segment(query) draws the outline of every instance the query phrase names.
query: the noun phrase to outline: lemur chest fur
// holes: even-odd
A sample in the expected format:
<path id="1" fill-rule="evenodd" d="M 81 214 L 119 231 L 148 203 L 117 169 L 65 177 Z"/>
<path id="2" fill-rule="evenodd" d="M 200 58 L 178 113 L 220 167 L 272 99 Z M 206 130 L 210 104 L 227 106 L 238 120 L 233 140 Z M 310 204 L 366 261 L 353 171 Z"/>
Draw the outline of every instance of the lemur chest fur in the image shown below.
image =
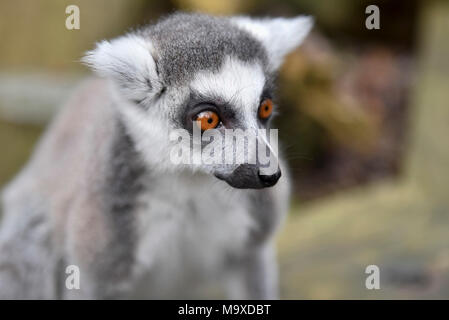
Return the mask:
<path id="1" fill-rule="evenodd" d="M 251 228 L 253 228 L 254 222 L 248 211 L 248 198 L 245 191 L 234 191 L 224 183 L 203 175 L 197 176 L 193 174 L 183 175 L 178 175 L 159 178 L 157 183 L 141 194 L 138 200 L 137 214 L 139 245 L 137 252 L 137 258 L 139 265 L 145 269 L 157 269 L 158 265 L 163 265 L 166 273 L 176 272 L 180 270 L 184 272 L 208 272 L 212 270 L 219 270 L 230 254 L 241 251 L 247 243 Z"/>

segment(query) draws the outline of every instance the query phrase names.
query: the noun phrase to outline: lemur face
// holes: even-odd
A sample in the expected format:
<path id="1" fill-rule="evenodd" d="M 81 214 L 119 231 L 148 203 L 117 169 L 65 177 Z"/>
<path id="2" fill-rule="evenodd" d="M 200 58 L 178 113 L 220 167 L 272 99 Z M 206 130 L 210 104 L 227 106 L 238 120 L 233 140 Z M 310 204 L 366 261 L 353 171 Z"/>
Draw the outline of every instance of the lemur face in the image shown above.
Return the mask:
<path id="1" fill-rule="evenodd" d="M 265 133 L 257 129 L 269 129 L 276 107 L 273 101 L 273 82 L 275 74 L 286 54 L 300 44 L 311 28 L 313 22 L 307 17 L 266 19 L 256 20 L 244 17 L 219 18 L 195 14 L 176 14 L 137 32 L 108 42 L 104 41 L 98 44 L 95 50 L 89 52 L 83 60 L 102 76 L 109 78 L 114 91 L 121 102 L 118 108 L 137 147 L 149 165 L 168 171 L 191 170 L 213 175 L 236 188 L 262 188 L 274 185 L 281 175 L 277 162 L 277 152 Z M 239 156 L 238 152 L 246 152 L 243 162 L 230 161 L 210 162 L 210 153 L 204 152 L 210 142 L 220 140 L 224 142 L 213 153 L 220 151 L 223 157 L 231 155 L 234 160 Z M 226 139 L 226 135 L 232 131 L 243 132 L 258 143 L 246 143 L 244 148 L 236 148 L 232 139 Z M 190 151 L 187 161 L 173 163 L 173 151 L 181 143 Z M 263 147 L 270 160 L 270 172 L 262 165 L 257 151 Z M 176 131 L 185 130 L 189 139 L 171 139 L 171 134 Z M 196 132 L 203 140 L 195 141 Z M 214 139 L 203 139 L 209 135 Z"/>

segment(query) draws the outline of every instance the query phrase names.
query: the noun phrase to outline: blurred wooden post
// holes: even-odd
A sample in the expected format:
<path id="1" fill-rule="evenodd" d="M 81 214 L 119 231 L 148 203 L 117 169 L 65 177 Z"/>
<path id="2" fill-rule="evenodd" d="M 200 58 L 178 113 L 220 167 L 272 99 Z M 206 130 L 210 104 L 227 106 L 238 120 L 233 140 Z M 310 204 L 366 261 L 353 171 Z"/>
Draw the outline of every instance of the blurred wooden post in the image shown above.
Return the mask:
<path id="1" fill-rule="evenodd" d="M 449 189 L 449 3 L 445 1 L 434 1 L 424 6 L 422 15 L 420 34 L 418 35 L 420 40 L 418 67 L 416 75 L 416 86 L 412 89 L 414 93 L 410 99 L 414 102 L 411 121 L 410 153 L 407 173 L 414 182 L 419 184 L 423 191 L 447 200 Z"/>

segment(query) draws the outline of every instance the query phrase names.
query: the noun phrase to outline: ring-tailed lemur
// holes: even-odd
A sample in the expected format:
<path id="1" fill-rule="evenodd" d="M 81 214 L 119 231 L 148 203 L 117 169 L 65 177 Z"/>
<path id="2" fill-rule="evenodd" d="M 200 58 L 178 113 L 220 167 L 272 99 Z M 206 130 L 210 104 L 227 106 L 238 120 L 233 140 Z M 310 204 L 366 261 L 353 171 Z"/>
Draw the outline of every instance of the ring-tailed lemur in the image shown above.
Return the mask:
<path id="1" fill-rule="evenodd" d="M 203 297 L 207 294 L 226 295 L 230 298 L 277 298 L 277 275 L 272 236 L 288 206 L 289 186 L 285 169 L 279 183 L 280 171 L 270 176 L 260 176 L 257 165 L 241 164 L 229 170 L 229 166 L 174 165 L 170 159 L 171 142 L 167 132 L 181 127 L 191 131 L 193 121 L 200 115 L 220 130 L 240 128 L 264 128 L 270 125 L 273 79 L 285 55 L 299 45 L 310 30 L 312 22 L 310 17 L 253 19 L 246 17 L 213 17 L 205 15 L 179 13 L 167 17 L 155 24 L 110 41 L 101 41 L 83 60 L 101 76 L 86 83 L 59 114 L 45 134 L 28 164 L 3 192 L 3 216 L 0 235 L 0 298 L 180 298 Z M 79 266 L 80 288 L 69 290 L 65 285 L 67 265 Z M 260 111 L 261 104 L 269 106 Z"/>

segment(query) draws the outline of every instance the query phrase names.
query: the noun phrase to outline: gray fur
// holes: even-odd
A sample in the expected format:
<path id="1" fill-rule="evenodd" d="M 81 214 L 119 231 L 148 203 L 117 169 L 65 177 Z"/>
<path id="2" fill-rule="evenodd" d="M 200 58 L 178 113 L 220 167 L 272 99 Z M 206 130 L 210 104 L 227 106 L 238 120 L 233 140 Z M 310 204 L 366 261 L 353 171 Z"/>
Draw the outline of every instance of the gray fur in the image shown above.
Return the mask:
<path id="1" fill-rule="evenodd" d="M 158 69 L 166 85 L 178 84 L 190 80 L 193 75 L 201 70 L 218 70 L 226 56 L 234 56 L 245 62 L 258 60 L 265 64 L 267 59 L 266 52 L 262 45 L 252 36 L 247 32 L 240 29 L 226 18 L 209 16 L 201 14 L 195 14 L 177 13 L 161 20 L 156 24 L 140 31 L 143 36 L 152 40 L 157 53 L 156 57 Z"/>
<path id="2" fill-rule="evenodd" d="M 132 273 L 136 258 L 134 249 L 138 240 L 136 232 L 136 220 L 133 214 L 138 204 L 137 199 L 145 190 L 143 179 L 147 176 L 148 172 L 144 165 L 126 128 L 120 119 L 115 119 L 116 134 L 110 149 L 110 162 L 106 163 L 108 175 L 106 175 L 102 190 L 103 201 L 106 205 L 103 213 L 108 223 L 108 227 L 115 235 L 101 254 L 97 257 L 98 261 L 95 272 L 99 285 L 97 296 L 104 298 L 113 298 L 120 293 L 104 289 L 110 279 L 125 279 Z M 114 251 L 114 255 L 109 254 Z"/>
<path id="3" fill-rule="evenodd" d="M 275 232 L 288 208 L 289 187 L 288 174 L 282 159 L 278 159 L 283 176 L 273 187 L 261 189 L 250 189 L 258 175 L 245 175 L 238 170 L 231 172 L 244 189 L 236 189 L 215 177 L 230 168 L 170 164 L 168 131 L 188 126 L 179 116 L 188 113 L 192 100 L 192 86 L 201 91 L 214 90 L 209 102 L 218 107 L 223 100 L 228 102 L 221 113 L 236 127 L 269 126 L 256 119 L 258 104 L 272 83 L 270 58 L 277 63 L 281 56 L 269 57 L 261 41 L 226 18 L 216 18 L 203 15 L 177 14 L 125 38 L 101 43 L 98 48 L 88 53 L 85 61 L 104 78 L 88 81 L 72 98 L 47 130 L 26 167 L 2 192 L 2 218 L 0 229 L 0 298 L 84 299 L 119 298 L 206 298 L 226 296 L 232 298 L 277 298 L 277 272 L 272 240 Z M 80 289 L 69 290 L 65 285 L 67 265 L 77 265 L 80 270 Z M 291 22 L 277 19 L 285 29 Z M 277 45 L 290 41 L 279 36 Z M 295 20 L 295 26 L 301 26 L 300 20 Z M 133 101 L 145 107 L 140 109 Z"/>

